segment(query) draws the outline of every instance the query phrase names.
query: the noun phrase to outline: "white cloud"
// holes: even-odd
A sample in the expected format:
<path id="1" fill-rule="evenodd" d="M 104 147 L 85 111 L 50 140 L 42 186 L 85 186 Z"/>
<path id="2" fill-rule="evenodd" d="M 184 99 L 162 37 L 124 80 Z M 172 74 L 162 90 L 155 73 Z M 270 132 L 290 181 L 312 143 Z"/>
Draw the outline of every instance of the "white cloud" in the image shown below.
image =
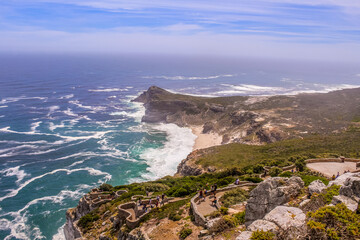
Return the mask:
<path id="1" fill-rule="evenodd" d="M 75 52 L 98 53 L 148 53 L 185 54 L 243 56 L 274 58 L 309 59 L 318 60 L 350 61 L 353 62 L 360 61 L 360 44 L 355 43 L 337 44 L 318 44 L 314 43 L 302 44 L 295 42 L 281 41 L 281 38 L 247 35 L 216 34 L 212 33 L 180 34 L 174 34 L 168 35 L 159 33 L 145 32 L 138 32 L 134 31 L 130 33 L 113 31 L 84 33 L 72 33 L 52 31 L 39 31 L 5 32 L 0 32 L 1 37 L 0 42 L 0 51 L 29 52 Z"/>

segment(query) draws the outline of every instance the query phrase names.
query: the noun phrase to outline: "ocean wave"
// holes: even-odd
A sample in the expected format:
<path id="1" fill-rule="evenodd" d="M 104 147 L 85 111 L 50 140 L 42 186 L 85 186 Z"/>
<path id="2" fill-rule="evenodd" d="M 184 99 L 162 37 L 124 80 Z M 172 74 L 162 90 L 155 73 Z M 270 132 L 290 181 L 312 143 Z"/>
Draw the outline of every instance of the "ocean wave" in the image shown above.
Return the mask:
<path id="1" fill-rule="evenodd" d="M 118 92 L 129 91 L 128 88 L 120 89 L 122 88 L 99 88 L 97 89 L 90 89 L 87 91 L 92 92 Z"/>
<path id="2" fill-rule="evenodd" d="M 9 106 L 7 105 L 1 105 L 0 108 L 7 108 Z"/>
<path id="3" fill-rule="evenodd" d="M 36 130 L 40 125 L 42 122 L 43 121 L 39 121 L 37 122 L 31 123 L 31 130 L 32 132 L 36 132 Z"/>
<path id="4" fill-rule="evenodd" d="M 69 99 L 74 97 L 74 94 L 70 94 L 62 96 L 58 99 Z"/>
<path id="5" fill-rule="evenodd" d="M 0 173 L 1 173 L 3 177 L 10 177 L 15 176 L 17 178 L 16 183 L 17 184 L 19 184 L 26 176 L 30 176 L 30 174 L 25 173 L 25 171 L 24 170 L 20 170 L 20 166 L 16 166 L 16 167 L 9 168 L 1 170 Z"/>
<path id="6" fill-rule="evenodd" d="M 52 238 L 52 240 L 65 240 L 64 230 L 64 226 L 66 225 L 62 225 L 62 226 L 58 228 L 57 232 Z"/>
<path id="7" fill-rule="evenodd" d="M 47 109 L 49 109 L 49 111 L 47 115 L 48 117 L 55 112 L 57 112 L 55 111 L 61 108 L 58 106 L 51 106 Z"/>
<path id="8" fill-rule="evenodd" d="M 141 78 L 150 79 L 156 78 L 158 79 L 175 80 L 207 80 L 220 78 L 231 77 L 237 76 L 233 74 L 223 74 L 221 75 L 203 76 L 167 76 L 163 75 L 159 76 L 145 76 Z"/>
<path id="9" fill-rule="evenodd" d="M 0 128 L 0 132 L 4 132 L 16 134 L 33 135 L 38 135 L 53 136 L 65 139 L 68 141 L 72 141 L 88 139 L 95 138 L 95 139 L 103 137 L 103 136 L 112 131 L 106 131 L 90 132 L 94 134 L 86 136 L 66 136 L 58 134 L 41 133 L 35 132 L 21 132 L 10 130 L 10 126 L 6 126 L 8 127 Z"/>
<path id="10" fill-rule="evenodd" d="M 196 137 L 189 128 L 181 128 L 174 124 L 161 124 L 157 125 L 150 125 L 155 130 L 165 132 L 167 136 L 167 140 L 163 146 L 159 148 L 152 148 L 148 149 L 139 156 L 144 159 L 149 166 L 146 170 L 150 173 L 143 174 L 144 179 L 153 180 L 163 177 L 167 175 L 173 175 L 176 171 L 177 167 L 181 160 L 185 159 L 192 150 Z"/>
<path id="11" fill-rule="evenodd" d="M 90 106 L 81 104 L 78 100 L 72 100 L 74 101 L 69 101 L 69 103 L 70 103 L 77 106 L 77 107 L 85 109 L 88 109 L 94 112 L 106 110 L 106 107 L 100 106 Z"/>
<path id="12" fill-rule="evenodd" d="M 20 188 L 10 190 L 10 193 L 9 193 L 2 197 L 0 197 L 0 202 L 1 202 L 6 199 L 11 198 L 15 196 L 24 188 L 31 183 L 46 176 L 55 174 L 56 173 L 60 172 L 64 172 L 68 175 L 75 172 L 82 171 L 88 171 L 89 174 L 95 176 L 105 175 L 105 179 L 107 180 L 111 179 L 111 175 L 110 174 L 93 168 L 87 167 L 83 168 L 75 169 L 57 169 L 50 172 L 48 172 L 39 176 L 34 177 L 26 181 L 22 184 L 18 187 Z"/>
<path id="13" fill-rule="evenodd" d="M 0 102 L 0 104 L 4 104 L 11 103 L 23 100 L 31 100 L 35 99 L 42 100 L 46 100 L 49 98 L 45 97 L 31 97 L 21 96 L 19 97 L 13 97 L 3 98 Z"/>
<path id="14" fill-rule="evenodd" d="M 36 205 L 43 202 L 50 202 L 53 204 L 57 204 L 62 205 L 64 200 L 67 199 L 77 200 L 84 194 L 84 190 L 88 190 L 91 186 L 83 184 L 84 185 L 78 185 L 78 187 L 75 191 L 65 190 L 61 190 L 57 195 L 51 196 L 46 196 L 39 198 L 34 199 L 26 204 L 23 208 L 15 212 L 10 212 L 5 215 L 11 216 L 14 220 L 9 220 L 4 218 L 0 219 L 0 230 L 10 230 L 10 234 L 4 239 L 10 239 L 14 238 L 19 239 L 43 239 L 44 237 L 41 232 L 39 228 L 35 226 L 36 227 L 31 228 L 27 223 L 28 222 L 27 211 L 31 206 Z M 61 233 L 58 232 L 53 238 L 58 240 L 63 239 Z"/>

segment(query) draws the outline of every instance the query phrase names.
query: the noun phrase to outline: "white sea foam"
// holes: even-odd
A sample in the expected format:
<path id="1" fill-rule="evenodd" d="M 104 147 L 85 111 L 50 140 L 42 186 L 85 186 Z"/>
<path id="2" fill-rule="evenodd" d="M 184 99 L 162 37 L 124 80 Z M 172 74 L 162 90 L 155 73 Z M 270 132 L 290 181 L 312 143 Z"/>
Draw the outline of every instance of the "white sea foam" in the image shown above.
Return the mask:
<path id="1" fill-rule="evenodd" d="M 45 97 L 31 97 L 21 96 L 19 97 L 13 97 L 3 98 L 0 102 L 0 104 L 3 104 L 15 102 L 23 100 L 28 100 L 35 99 L 42 100 L 46 100 L 49 98 Z"/>
<path id="2" fill-rule="evenodd" d="M 16 176 L 17 180 L 16 179 L 16 184 L 19 184 L 25 177 L 31 175 L 26 173 L 25 172 L 24 170 L 20 170 L 20 166 L 16 166 L 16 167 L 9 168 L 1 170 L 0 172 L 2 175 L 3 176 L 7 177 Z"/>
<path id="3" fill-rule="evenodd" d="M 148 79 L 159 78 L 157 79 L 175 80 L 205 80 L 216 79 L 218 78 L 233 77 L 237 75 L 229 74 L 223 74 L 221 75 L 203 76 L 189 76 L 191 77 L 185 76 L 167 76 L 163 75 L 159 76 L 145 76 L 142 78 Z"/>
<path id="4" fill-rule="evenodd" d="M 127 88 L 123 89 L 119 88 L 100 88 L 96 89 L 90 89 L 87 91 L 94 92 L 117 92 L 128 91 L 128 89 Z"/>
<path id="5" fill-rule="evenodd" d="M 69 116 L 76 117 L 80 116 L 79 115 L 73 112 L 71 108 L 67 108 L 67 110 L 64 110 L 63 113 Z"/>
<path id="6" fill-rule="evenodd" d="M 64 226 L 66 226 L 64 225 L 60 227 L 59 227 L 56 234 L 52 237 L 52 240 L 65 240 L 64 230 Z"/>
<path id="7" fill-rule="evenodd" d="M 64 128 L 65 126 L 64 121 L 60 121 L 62 122 L 59 124 L 54 124 L 53 122 L 49 122 L 49 130 L 52 131 L 56 130 L 58 128 Z"/>
<path id="8" fill-rule="evenodd" d="M 58 99 L 69 99 L 74 97 L 74 94 L 70 94 L 62 96 Z"/>
<path id="9" fill-rule="evenodd" d="M 27 215 L 27 211 L 31 206 L 36 205 L 43 202 L 50 202 L 53 204 L 58 204 L 62 206 L 64 199 L 71 199 L 75 200 L 80 198 L 83 194 L 83 191 L 91 186 L 84 184 L 78 185 L 78 187 L 75 191 L 65 190 L 60 191 L 57 195 L 51 196 L 46 196 L 35 199 L 27 203 L 24 207 L 19 210 L 15 212 L 11 212 L 4 214 L 13 217 L 13 220 L 9 220 L 4 218 L 0 220 L 0 230 L 10 230 L 10 234 L 4 239 L 10 239 L 14 238 L 19 239 L 40 239 L 44 238 L 39 228 L 36 226 L 31 229 L 30 225 L 27 224 L 28 219 Z M 59 228 L 58 233 L 53 236 L 53 239 L 59 240 L 65 238 L 62 238 L 62 230 L 63 226 Z"/>
<path id="10" fill-rule="evenodd" d="M 75 172 L 82 171 L 88 171 L 89 174 L 95 176 L 105 175 L 104 179 L 105 178 L 107 180 L 111 179 L 111 175 L 109 173 L 103 172 L 94 168 L 86 167 L 87 168 L 71 169 L 57 169 L 50 172 L 48 172 L 39 176 L 34 177 L 28 180 L 19 186 L 19 188 L 11 190 L 8 194 L 2 197 L 0 197 L 0 202 L 1 202 L 5 199 L 14 197 L 15 196 L 24 188 L 31 183 L 46 176 L 55 174 L 56 173 L 60 172 L 64 172 L 68 175 Z"/>
<path id="11" fill-rule="evenodd" d="M 49 111 L 47 115 L 48 116 L 49 116 L 55 112 L 57 110 L 61 108 L 58 106 L 51 106 L 47 109 L 49 109 Z"/>
<path id="12" fill-rule="evenodd" d="M 42 122 L 43 121 L 37 121 L 39 122 L 35 122 L 31 124 L 31 130 L 32 132 L 36 132 L 36 130 L 40 125 Z"/>
<path id="13" fill-rule="evenodd" d="M 78 107 L 85 109 L 88 109 L 93 111 L 94 112 L 98 111 L 102 111 L 106 109 L 106 107 L 100 106 L 89 106 L 81 104 L 78 100 L 73 100 L 75 101 L 69 101 L 69 103 L 70 103 L 77 106 Z"/>
<path id="14" fill-rule="evenodd" d="M 9 106 L 6 105 L 1 105 L 0 108 L 5 108 Z"/>
<path id="15" fill-rule="evenodd" d="M 158 125 L 152 125 L 152 128 L 158 131 L 165 132 L 167 136 L 167 140 L 163 146 L 159 148 L 151 148 L 142 153 L 140 157 L 145 160 L 149 167 L 146 169 L 150 172 L 142 177 L 147 179 L 152 180 L 168 175 L 173 175 L 176 171 L 178 165 L 192 150 L 196 137 L 189 128 L 181 128 L 174 124 L 160 124 Z"/>
<path id="16" fill-rule="evenodd" d="M 41 133 L 27 132 L 21 132 L 10 130 L 10 126 L 6 126 L 8 127 L 0 128 L 0 132 L 4 132 L 17 134 L 32 135 L 39 135 L 54 136 L 65 139 L 68 141 L 86 140 L 89 139 L 93 138 L 97 139 L 103 137 L 103 136 L 112 131 L 106 131 L 90 132 L 88 133 L 92 133 L 92 135 L 82 136 L 66 136 L 58 134 Z"/>

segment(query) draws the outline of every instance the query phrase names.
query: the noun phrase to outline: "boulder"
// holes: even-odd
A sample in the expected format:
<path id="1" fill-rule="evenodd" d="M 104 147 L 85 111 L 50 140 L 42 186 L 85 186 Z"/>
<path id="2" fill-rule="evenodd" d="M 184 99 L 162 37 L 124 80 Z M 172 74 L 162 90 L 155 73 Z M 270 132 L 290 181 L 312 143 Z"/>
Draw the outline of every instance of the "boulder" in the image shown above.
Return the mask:
<path id="1" fill-rule="evenodd" d="M 238 240 L 250 240 L 252 233 L 251 231 L 244 231 L 235 239 Z"/>
<path id="2" fill-rule="evenodd" d="M 350 198 L 346 196 L 342 195 L 338 195 L 333 197 L 331 204 L 335 205 L 340 203 L 344 203 L 348 209 L 354 212 L 357 210 L 358 206 L 358 202 L 357 202 Z"/>
<path id="3" fill-rule="evenodd" d="M 306 221 L 306 215 L 301 209 L 293 207 L 282 206 L 278 206 L 266 215 L 263 219 L 275 223 L 280 229 L 282 233 L 282 239 L 295 239 L 299 236 L 305 236 L 307 230 Z"/>
<path id="4" fill-rule="evenodd" d="M 339 177 L 332 181 L 330 181 L 327 187 L 333 186 L 334 185 L 338 185 L 343 186 L 345 182 L 348 179 L 346 178 L 353 177 L 360 177 L 360 173 L 346 173 L 339 176 Z"/>
<path id="5" fill-rule="evenodd" d="M 270 178 L 266 180 L 259 184 L 256 188 L 251 191 L 247 206 L 246 207 L 245 223 L 247 227 L 255 220 L 261 219 L 268 213 L 276 207 L 284 204 L 288 202 L 293 198 L 299 195 L 300 192 L 304 185 L 303 181 L 298 177 L 294 177 L 288 178 L 284 178 L 278 177 Z"/>
<path id="6" fill-rule="evenodd" d="M 207 221 L 205 225 L 206 227 L 206 229 L 212 230 L 213 226 L 222 218 L 220 217 L 216 217 L 218 218 L 214 218 Z"/>
<path id="7" fill-rule="evenodd" d="M 271 231 L 275 233 L 277 232 L 279 228 L 277 226 L 275 223 L 265 220 L 257 220 L 252 223 L 252 224 L 248 226 L 247 230 L 252 231 L 262 230 L 265 231 Z"/>
<path id="8" fill-rule="evenodd" d="M 343 195 L 353 199 L 356 201 L 359 201 L 360 199 L 360 176 L 353 175 L 355 176 L 348 177 L 345 181 L 341 187 L 339 191 L 340 195 Z"/>
<path id="9" fill-rule="evenodd" d="M 311 195 L 314 193 L 319 193 L 317 194 L 321 193 L 322 190 L 326 188 L 326 186 L 322 181 L 318 179 L 319 180 L 316 180 L 310 183 L 309 187 L 308 185 L 308 190 Z"/>

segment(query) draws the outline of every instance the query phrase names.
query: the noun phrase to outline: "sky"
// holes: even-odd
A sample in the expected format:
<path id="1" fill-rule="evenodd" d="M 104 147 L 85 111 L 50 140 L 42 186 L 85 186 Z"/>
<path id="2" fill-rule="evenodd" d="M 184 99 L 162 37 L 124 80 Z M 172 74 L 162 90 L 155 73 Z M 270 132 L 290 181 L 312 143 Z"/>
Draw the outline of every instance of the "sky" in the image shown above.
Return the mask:
<path id="1" fill-rule="evenodd" d="M 326 60 L 356 62 L 360 62 L 360 0 L 195 0 L 2 0 L 0 4 L 0 52 L 52 52 L 61 53 L 74 52 L 97 53 L 142 53 L 216 55 L 254 57 Z"/>

